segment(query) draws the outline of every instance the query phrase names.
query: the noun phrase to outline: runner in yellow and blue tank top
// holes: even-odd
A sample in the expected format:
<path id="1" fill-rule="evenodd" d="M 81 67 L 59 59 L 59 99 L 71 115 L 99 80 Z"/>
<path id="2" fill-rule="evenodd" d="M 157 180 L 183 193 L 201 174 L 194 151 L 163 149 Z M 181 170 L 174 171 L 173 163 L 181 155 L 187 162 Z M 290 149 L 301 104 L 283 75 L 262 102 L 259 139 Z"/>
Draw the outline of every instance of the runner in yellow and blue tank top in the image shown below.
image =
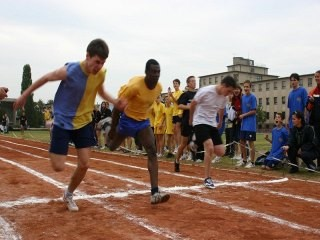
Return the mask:
<path id="1" fill-rule="evenodd" d="M 109 49 L 106 43 L 101 39 L 95 39 L 89 43 L 85 60 L 81 62 L 68 63 L 64 66 L 56 70 L 46 74 L 36 81 L 28 88 L 23 93 L 15 102 L 14 107 L 16 109 L 24 106 L 29 95 L 38 88 L 50 81 L 61 81 L 54 99 L 54 119 L 50 149 L 50 158 L 54 171 L 63 171 L 68 151 L 69 140 L 73 142 L 77 150 L 78 159 L 78 163 L 68 186 L 63 195 L 63 199 L 67 204 L 69 211 L 78 211 L 78 207 L 73 200 L 73 193 L 82 181 L 87 171 L 90 157 L 91 147 L 95 145 L 95 138 L 92 123 L 92 114 L 94 107 L 94 103 L 97 93 L 104 99 L 114 104 L 114 106 L 123 109 L 127 102 L 115 99 L 108 93 L 104 90 L 103 86 L 106 70 L 102 68 L 109 54 Z"/>
<path id="2" fill-rule="evenodd" d="M 119 94 L 120 97 L 126 99 L 128 103 L 119 119 L 119 111 L 113 111 L 113 116 L 111 129 L 109 133 L 109 136 L 111 140 L 108 144 L 111 151 L 116 150 L 127 136 L 137 137 L 147 152 L 148 160 L 148 168 L 150 176 L 151 188 L 151 204 L 155 204 L 169 201 L 170 195 L 159 191 L 158 184 L 158 165 L 156 152 L 155 139 L 153 132 L 151 128 L 148 116 L 148 111 L 156 99 L 160 94 L 162 90 L 162 85 L 158 82 L 160 75 L 160 65 L 156 60 L 152 59 L 147 61 L 145 71 L 146 76 L 138 76 L 131 79 L 125 86 L 121 87 Z"/>

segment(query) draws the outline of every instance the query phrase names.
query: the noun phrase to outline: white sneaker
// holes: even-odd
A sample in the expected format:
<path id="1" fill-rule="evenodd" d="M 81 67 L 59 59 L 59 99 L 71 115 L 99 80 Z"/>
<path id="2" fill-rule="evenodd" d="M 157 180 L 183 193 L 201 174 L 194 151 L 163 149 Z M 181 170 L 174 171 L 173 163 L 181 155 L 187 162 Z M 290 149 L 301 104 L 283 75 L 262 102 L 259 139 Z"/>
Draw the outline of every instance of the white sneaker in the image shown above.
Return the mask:
<path id="1" fill-rule="evenodd" d="M 242 160 L 242 159 L 241 155 L 236 156 L 236 155 L 231 159 L 236 160 Z"/>
<path id="2" fill-rule="evenodd" d="M 68 210 L 72 212 L 78 211 L 79 209 L 77 205 L 76 204 L 73 199 L 73 195 L 67 196 L 66 190 L 63 195 L 63 200 L 67 205 Z"/>
<path id="3" fill-rule="evenodd" d="M 176 147 L 173 152 L 173 154 L 176 154 L 178 151 L 178 147 Z"/>
<path id="4" fill-rule="evenodd" d="M 185 160 L 189 161 L 192 161 L 193 159 L 192 154 L 190 151 L 187 155 L 187 159 Z"/>
<path id="5" fill-rule="evenodd" d="M 243 160 L 239 160 L 235 165 L 236 167 L 240 167 L 245 165 L 246 164 Z"/>
<path id="6" fill-rule="evenodd" d="M 255 166 L 254 163 L 250 162 L 248 162 L 245 167 L 246 168 L 253 168 Z"/>
<path id="7" fill-rule="evenodd" d="M 212 160 L 212 163 L 217 163 L 221 161 L 221 157 L 217 156 Z"/>

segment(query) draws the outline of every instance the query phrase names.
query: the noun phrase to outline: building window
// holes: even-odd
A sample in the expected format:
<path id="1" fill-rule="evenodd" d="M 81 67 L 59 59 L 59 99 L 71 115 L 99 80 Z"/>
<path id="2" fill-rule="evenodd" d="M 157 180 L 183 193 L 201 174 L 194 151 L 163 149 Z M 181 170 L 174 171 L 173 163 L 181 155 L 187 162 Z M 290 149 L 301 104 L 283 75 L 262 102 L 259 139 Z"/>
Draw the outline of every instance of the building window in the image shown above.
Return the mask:
<path id="1" fill-rule="evenodd" d="M 282 116 L 284 120 L 286 117 L 286 113 L 284 112 L 282 112 Z"/>
<path id="2" fill-rule="evenodd" d="M 215 80 L 215 84 L 218 84 L 218 80 L 216 78 Z"/>
<path id="3" fill-rule="evenodd" d="M 275 117 L 277 113 L 278 112 L 274 112 L 274 119 Z"/>
<path id="4" fill-rule="evenodd" d="M 257 77 L 256 75 L 256 80 L 258 81 L 262 80 L 262 76 L 258 75 Z"/>
<path id="5" fill-rule="evenodd" d="M 312 87 L 312 78 L 308 78 L 308 87 Z"/>
<path id="6" fill-rule="evenodd" d="M 270 105 L 269 98 L 266 98 L 266 105 Z"/>
<path id="7" fill-rule="evenodd" d="M 286 81 L 282 81 L 282 89 L 286 89 Z"/>
<path id="8" fill-rule="evenodd" d="M 261 107 L 262 103 L 262 98 L 259 98 L 258 102 L 260 103 L 258 103 Z"/>
<path id="9" fill-rule="evenodd" d="M 254 73 L 255 71 L 253 67 L 251 69 L 251 73 Z"/>
<path id="10" fill-rule="evenodd" d="M 299 82 L 299 86 L 303 86 L 303 79 L 301 78 Z"/>
<path id="11" fill-rule="evenodd" d="M 251 86 L 251 91 L 254 92 L 255 92 L 255 85 L 253 83 Z"/>
<path id="12" fill-rule="evenodd" d="M 209 83 L 211 86 L 212 82 L 211 77 L 209 77 Z"/>
<path id="13" fill-rule="evenodd" d="M 239 74 L 235 74 L 233 75 L 235 80 L 238 80 L 239 76 Z"/>
<path id="14" fill-rule="evenodd" d="M 274 90 L 277 90 L 277 82 L 274 82 Z"/>
<path id="15" fill-rule="evenodd" d="M 259 89 L 259 92 L 263 91 L 262 90 L 262 84 L 260 84 L 258 85 Z"/>
<path id="16" fill-rule="evenodd" d="M 268 121 L 270 117 L 269 114 L 270 116 L 269 112 L 266 112 L 266 118 Z"/>
<path id="17" fill-rule="evenodd" d="M 270 87 L 270 83 L 266 83 L 266 91 L 269 91 Z"/>
<path id="18" fill-rule="evenodd" d="M 274 97 L 274 105 L 277 105 L 277 97 Z"/>

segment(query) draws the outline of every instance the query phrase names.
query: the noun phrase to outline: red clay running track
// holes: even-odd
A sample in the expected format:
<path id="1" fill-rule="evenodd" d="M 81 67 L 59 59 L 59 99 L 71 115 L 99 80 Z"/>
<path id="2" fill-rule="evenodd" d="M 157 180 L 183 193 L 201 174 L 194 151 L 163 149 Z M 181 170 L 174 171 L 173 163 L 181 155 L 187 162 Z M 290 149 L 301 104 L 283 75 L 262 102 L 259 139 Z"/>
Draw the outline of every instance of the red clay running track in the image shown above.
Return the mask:
<path id="1" fill-rule="evenodd" d="M 150 205 L 150 189 L 146 158 L 122 155 L 117 153 L 93 152 L 88 173 L 76 192 L 75 198 L 80 209 L 80 212 L 69 212 L 61 199 L 62 191 L 68 182 L 76 164 L 76 153 L 74 148 L 70 148 L 65 170 L 59 173 L 52 171 L 48 157 L 48 144 L 0 136 L 0 239 L 117 239 L 291 239 L 320 239 L 320 186 L 319 182 L 297 180 L 289 178 L 274 177 L 251 170 L 231 170 L 212 168 L 212 174 L 217 186 L 214 190 L 204 188 L 202 184 L 204 171 L 202 165 L 182 165 L 182 172 L 178 174 L 173 172 L 172 162 L 159 161 L 159 183 L 162 190 L 172 193 L 169 202 L 157 205 Z"/>

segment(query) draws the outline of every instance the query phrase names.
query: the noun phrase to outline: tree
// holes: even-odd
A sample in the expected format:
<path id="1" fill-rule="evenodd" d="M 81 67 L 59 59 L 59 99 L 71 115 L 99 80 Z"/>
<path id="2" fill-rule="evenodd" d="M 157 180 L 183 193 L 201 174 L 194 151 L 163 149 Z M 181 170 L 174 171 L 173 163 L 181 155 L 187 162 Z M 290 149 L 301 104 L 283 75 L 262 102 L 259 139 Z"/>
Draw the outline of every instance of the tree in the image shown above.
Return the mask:
<path id="1" fill-rule="evenodd" d="M 25 104 L 24 109 L 21 110 L 25 112 L 27 118 L 28 124 L 31 127 L 39 127 L 41 123 L 40 122 L 39 116 L 43 117 L 39 114 L 42 112 L 38 110 L 39 106 L 33 102 L 33 94 L 30 94 L 27 99 Z M 23 73 L 21 87 L 21 95 L 32 83 L 31 72 L 31 68 L 29 64 L 25 64 L 23 68 Z M 19 116 L 22 113 L 20 112 Z"/>
<path id="2" fill-rule="evenodd" d="M 265 113 L 267 112 L 263 111 L 263 109 L 262 105 L 258 105 L 256 112 L 258 126 L 262 126 L 263 123 L 265 123 L 267 114 Z"/>

